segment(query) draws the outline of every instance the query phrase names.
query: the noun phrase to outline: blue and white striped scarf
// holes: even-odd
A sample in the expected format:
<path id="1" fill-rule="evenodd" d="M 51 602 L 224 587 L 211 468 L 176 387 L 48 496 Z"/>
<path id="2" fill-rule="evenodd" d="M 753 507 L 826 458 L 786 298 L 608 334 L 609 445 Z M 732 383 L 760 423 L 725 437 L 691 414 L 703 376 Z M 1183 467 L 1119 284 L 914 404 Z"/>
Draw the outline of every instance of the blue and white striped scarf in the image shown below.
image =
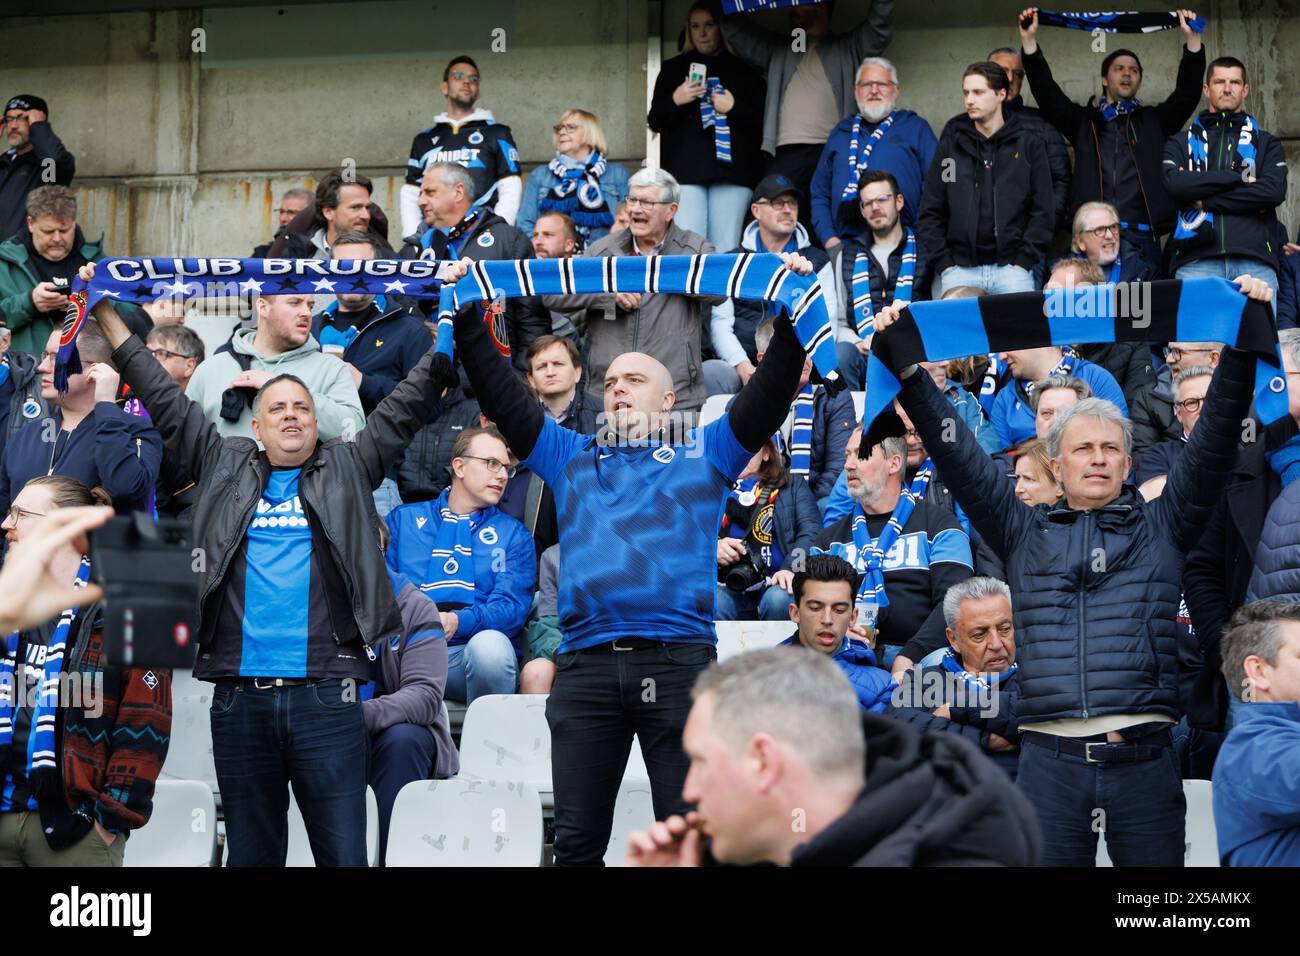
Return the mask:
<path id="1" fill-rule="evenodd" d="M 872 332 L 875 307 L 872 299 L 870 275 L 871 252 L 863 246 L 854 256 L 852 280 L 853 311 L 859 336 L 865 338 Z M 910 229 L 904 228 L 905 245 L 891 303 L 882 303 L 882 307 L 890 304 L 901 308 L 911 303 L 913 295 L 913 285 L 917 254 L 915 235 Z"/>
<path id="2" fill-rule="evenodd" d="M 896 118 L 897 110 L 893 109 L 877 126 L 863 144 L 860 140 L 863 117 L 859 116 L 855 117 L 850 136 L 850 143 L 847 158 L 849 169 L 849 176 L 840 198 L 841 203 L 856 200 L 859 190 L 859 182 L 862 172 L 868 168 L 869 160 L 874 148 L 886 133 Z"/>
<path id="3" fill-rule="evenodd" d="M 452 355 L 453 329 L 452 318 L 464 304 L 477 301 L 539 295 L 605 294 L 624 292 L 724 296 L 735 299 L 760 300 L 782 306 L 790 316 L 797 337 L 825 383 L 840 382 L 833 332 L 822 289 L 815 273 L 803 277 L 787 269 L 777 254 L 740 253 L 734 254 L 597 257 L 477 261 L 460 281 L 444 286 L 440 294 L 437 341 L 439 350 Z"/>
<path id="4" fill-rule="evenodd" d="M 603 194 L 600 181 L 607 168 L 607 162 L 600 152 L 593 150 L 586 163 L 565 162 L 565 157 L 557 155 L 546 167 L 558 180 L 539 201 L 539 212 L 560 212 L 569 215 L 583 239 L 587 238 L 593 228 L 604 228 L 613 225 L 614 217 Z"/>
<path id="5" fill-rule="evenodd" d="M 989 689 L 994 685 L 1005 681 L 1016 673 L 1018 665 L 1012 664 L 1004 673 L 986 675 L 971 672 L 965 669 L 950 646 L 940 658 L 940 664 L 944 670 L 976 691 Z"/>
<path id="6" fill-rule="evenodd" d="M 815 404 L 815 387 L 810 383 L 801 388 L 794 401 L 794 415 L 791 432 L 789 471 L 791 475 L 806 478 L 811 472 L 811 450 Z"/>
<path id="7" fill-rule="evenodd" d="M 858 556 L 858 563 L 863 575 L 856 603 L 879 608 L 888 607 L 889 601 L 885 588 L 883 565 L 885 558 L 897 542 L 917 503 L 924 500 L 933 472 L 932 462 L 927 458 L 918 470 L 910 487 L 902 490 L 900 497 L 885 527 L 877 539 L 872 540 L 866 516 L 860 504 L 856 504 L 851 529 Z"/>
<path id="8" fill-rule="evenodd" d="M 714 77 L 707 77 L 707 91 L 700 99 L 701 122 L 705 129 L 712 127 L 714 131 L 715 149 L 715 157 L 718 162 L 728 165 L 732 163 L 731 146 L 731 133 L 726 116 L 715 109 L 712 100 L 713 95 L 723 93 L 724 89 L 719 79 Z"/>
<path id="9" fill-rule="evenodd" d="M 809 6 L 822 2 L 822 0 L 721 0 L 723 15 L 759 11 L 772 10 L 797 6 Z"/>
<path id="10" fill-rule="evenodd" d="M 1243 172 L 1248 169 L 1253 177 L 1256 173 L 1259 126 L 1253 116 L 1246 115 L 1235 142 L 1228 146 L 1230 150 L 1235 149 L 1241 159 Z M 1188 169 L 1193 172 L 1204 172 L 1208 170 L 1208 135 L 1198 116 L 1189 127 L 1187 135 Z M 1212 212 L 1191 208 L 1179 213 L 1173 240 L 1185 240 L 1194 237 L 1199 231 L 1213 231 L 1214 216 Z"/>
<path id="11" fill-rule="evenodd" d="M 47 792 L 56 780 L 53 775 L 57 772 L 56 739 L 56 721 L 59 704 L 60 677 L 63 671 L 68 635 L 77 610 L 70 608 L 63 611 L 47 645 L 42 678 L 33 708 L 24 764 L 24 774 L 36 793 Z M 21 663 L 16 659 L 21 633 L 13 632 L 5 640 L 4 655 L 0 660 L 0 752 L 9 757 L 8 752 L 13 742 L 15 715 L 18 694 L 26 692 L 26 676 L 20 673 Z M 90 562 L 88 557 L 82 556 L 73 587 L 84 587 L 89 580 Z"/>
<path id="12" fill-rule="evenodd" d="M 459 515 L 448 507 L 449 490 L 444 490 L 434 505 L 439 523 L 434 533 L 429 560 L 423 581 L 418 583 L 419 590 L 428 596 L 444 610 L 471 606 L 475 599 L 475 576 L 473 550 L 474 515 Z"/>

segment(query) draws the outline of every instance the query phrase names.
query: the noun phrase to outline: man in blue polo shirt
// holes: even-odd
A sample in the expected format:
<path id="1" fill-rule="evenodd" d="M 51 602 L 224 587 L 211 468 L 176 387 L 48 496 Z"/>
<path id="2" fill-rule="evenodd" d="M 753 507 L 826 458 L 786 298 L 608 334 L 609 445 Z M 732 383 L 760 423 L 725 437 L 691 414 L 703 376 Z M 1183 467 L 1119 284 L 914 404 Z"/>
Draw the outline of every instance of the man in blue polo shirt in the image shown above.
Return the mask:
<path id="1" fill-rule="evenodd" d="M 437 604 L 448 643 L 447 699 L 471 703 L 481 695 L 514 693 L 518 673 L 519 637 L 532 603 L 536 582 L 536 558 L 533 537 L 522 523 L 497 508 L 513 472 L 506 443 L 496 429 L 468 428 L 459 434 L 452 449 L 452 483 L 436 500 L 397 507 L 386 518 L 390 536 L 387 558 L 389 569 L 404 576 Z"/>
<path id="2" fill-rule="evenodd" d="M 1056 346 L 1040 348 L 999 352 L 999 360 L 1004 363 L 1011 377 L 993 399 L 989 418 L 1003 448 L 1010 448 L 1022 441 L 1035 436 L 1035 412 L 1031 397 L 1034 383 L 1055 375 L 1068 374 L 1087 382 L 1094 396 L 1112 402 L 1127 416 L 1128 408 L 1123 392 L 1114 378 L 1108 371 Z"/>
<path id="3" fill-rule="evenodd" d="M 680 741 L 696 676 L 716 659 L 714 621 L 717 531 L 731 486 L 749 460 L 782 423 L 794 395 L 806 355 L 787 319 L 782 318 L 763 362 L 723 416 L 706 427 L 675 429 L 673 379 L 663 364 L 643 353 L 626 353 L 613 359 L 602 377 L 606 425 L 602 436 L 585 436 L 559 426 L 529 398 L 474 315 L 462 314 L 455 319 L 456 348 L 484 411 L 497 424 L 522 463 L 540 475 L 554 491 L 560 522 L 559 618 L 565 638 L 555 654 L 557 677 L 546 708 L 552 736 L 556 865 L 600 864 L 608 842 L 617 793 L 634 734 L 641 740 L 657 819 L 686 810 L 682 792 L 689 763 Z M 813 264 L 798 255 L 784 254 L 786 267 L 808 276 Z M 454 281 L 469 268 L 464 259 L 451 268 L 446 281 Z"/>

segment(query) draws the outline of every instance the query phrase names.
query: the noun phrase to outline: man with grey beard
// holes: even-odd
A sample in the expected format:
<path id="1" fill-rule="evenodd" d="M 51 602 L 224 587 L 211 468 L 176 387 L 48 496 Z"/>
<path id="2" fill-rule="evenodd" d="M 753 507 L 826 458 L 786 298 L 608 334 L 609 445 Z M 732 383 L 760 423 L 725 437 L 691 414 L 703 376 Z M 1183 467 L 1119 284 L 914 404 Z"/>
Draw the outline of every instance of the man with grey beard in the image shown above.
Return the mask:
<path id="1" fill-rule="evenodd" d="M 923 493 L 928 484 L 918 478 L 905 495 L 903 485 L 906 463 L 906 447 L 901 420 L 891 434 L 870 448 L 864 446 L 861 426 L 850 436 L 844 455 L 848 492 L 855 502 L 853 512 L 823 530 L 813 546 L 813 553 L 831 553 L 846 558 L 866 578 L 855 602 L 858 610 L 849 634 L 872 645 L 882 666 L 891 670 L 902 647 L 922 630 L 938 632 L 937 647 L 944 643 L 942 605 L 948 587 L 971 576 L 973 564 L 969 538 L 951 511 L 926 501 Z M 883 581 L 883 593 L 873 597 L 868 592 L 873 579 Z M 899 528 L 886 530 L 891 518 L 897 516 Z"/>

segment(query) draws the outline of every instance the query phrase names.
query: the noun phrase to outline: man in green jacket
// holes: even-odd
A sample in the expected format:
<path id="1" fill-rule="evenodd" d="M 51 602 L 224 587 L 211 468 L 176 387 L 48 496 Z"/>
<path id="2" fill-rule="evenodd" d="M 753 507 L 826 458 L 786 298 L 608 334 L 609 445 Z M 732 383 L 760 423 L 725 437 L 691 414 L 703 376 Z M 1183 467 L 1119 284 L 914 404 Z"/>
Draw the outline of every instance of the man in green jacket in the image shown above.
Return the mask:
<path id="1" fill-rule="evenodd" d="M 68 301 L 67 293 L 81 265 L 103 259 L 102 240 L 87 243 L 77 223 L 77 200 L 64 185 L 41 186 L 26 195 L 26 221 L 17 234 L 0 243 L 0 322 L 12 331 L 10 349 L 37 354 L 43 350 L 53 329 L 62 325 Z M 143 338 L 150 324 L 135 306 L 119 309 L 129 327 Z"/>

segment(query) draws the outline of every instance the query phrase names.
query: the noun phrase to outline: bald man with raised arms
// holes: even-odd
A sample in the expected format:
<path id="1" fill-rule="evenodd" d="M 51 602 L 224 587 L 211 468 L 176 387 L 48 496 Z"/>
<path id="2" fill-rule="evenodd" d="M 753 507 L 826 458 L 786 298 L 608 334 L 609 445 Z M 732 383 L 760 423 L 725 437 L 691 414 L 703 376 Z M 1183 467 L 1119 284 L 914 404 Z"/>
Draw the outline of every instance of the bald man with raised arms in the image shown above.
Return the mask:
<path id="1" fill-rule="evenodd" d="M 656 818 L 686 811 L 682 791 L 689 762 L 680 743 L 696 676 L 716 658 L 714 620 L 717 535 L 729 490 L 750 459 L 782 424 L 798 387 L 805 354 L 787 317 L 778 317 L 773 341 L 758 369 L 721 418 L 704 427 L 675 428 L 672 376 L 662 363 L 642 352 L 623 353 L 610 363 L 603 380 L 604 426 L 597 436 L 582 435 L 558 426 L 527 394 L 475 315 L 455 319 L 455 346 L 485 415 L 495 422 L 522 463 L 541 476 L 554 491 L 560 526 L 559 616 L 564 639 L 555 656 L 556 681 L 546 707 L 552 739 L 556 865 L 599 865 L 608 844 L 616 796 L 635 732 L 649 772 Z M 812 273 L 812 263 L 796 254 L 785 254 L 785 266 L 803 276 Z M 467 268 L 461 262 L 446 279 L 454 282 Z"/>

